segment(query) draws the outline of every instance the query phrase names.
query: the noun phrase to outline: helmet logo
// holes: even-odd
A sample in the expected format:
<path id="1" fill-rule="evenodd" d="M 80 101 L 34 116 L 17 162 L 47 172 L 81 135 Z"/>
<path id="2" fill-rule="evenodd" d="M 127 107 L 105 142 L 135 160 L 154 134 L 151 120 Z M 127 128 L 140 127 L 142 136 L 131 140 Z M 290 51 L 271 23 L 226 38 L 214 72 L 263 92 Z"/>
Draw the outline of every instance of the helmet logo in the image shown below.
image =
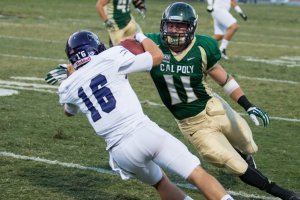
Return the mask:
<path id="1" fill-rule="evenodd" d="M 94 40 L 99 46 L 100 42 L 97 36 L 93 34 L 92 34 L 87 35 L 93 39 L 89 39 L 92 40 Z"/>
<path id="2" fill-rule="evenodd" d="M 95 54 L 95 52 L 93 51 L 91 51 L 89 52 L 88 53 L 89 56 L 94 56 Z"/>
<path id="3" fill-rule="evenodd" d="M 171 20 L 175 20 L 182 21 L 183 19 L 183 17 L 181 16 L 170 16 L 169 19 Z"/>
<path id="4" fill-rule="evenodd" d="M 79 60 L 74 63 L 74 67 L 76 68 L 83 65 L 87 63 L 91 60 L 91 57 L 86 57 L 84 58 Z"/>

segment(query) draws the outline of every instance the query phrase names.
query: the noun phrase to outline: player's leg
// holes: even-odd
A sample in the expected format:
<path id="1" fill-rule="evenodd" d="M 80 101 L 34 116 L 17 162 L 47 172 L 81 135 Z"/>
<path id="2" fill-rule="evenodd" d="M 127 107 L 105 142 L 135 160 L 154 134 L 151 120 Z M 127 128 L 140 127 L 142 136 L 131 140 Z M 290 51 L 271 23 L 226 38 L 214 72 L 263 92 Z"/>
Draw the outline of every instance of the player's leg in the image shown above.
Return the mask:
<path id="1" fill-rule="evenodd" d="M 159 194 L 162 200 L 193 200 L 187 196 L 184 192 L 170 181 L 166 175 L 164 175 L 161 169 L 157 164 L 152 161 L 153 156 L 156 154 L 157 148 L 158 143 L 159 145 L 160 138 L 157 138 L 148 128 L 144 126 L 141 130 L 127 137 L 117 146 L 110 150 L 110 165 L 114 171 L 115 171 L 121 175 L 122 179 L 127 179 L 131 177 L 134 177 L 143 182 L 154 187 Z"/>
<path id="2" fill-rule="evenodd" d="M 281 187 L 275 183 L 269 180 L 262 172 L 257 169 L 256 165 L 252 156 L 257 150 L 257 147 L 253 139 L 251 130 L 246 121 L 227 104 L 222 98 L 218 97 L 218 98 L 222 103 L 226 111 L 227 119 L 222 119 L 223 124 L 222 125 L 223 132 L 226 136 L 230 142 L 236 149 L 236 150 L 240 155 L 248 164 L 247 170 L 242 174 L 236 173 L 240 178 L 244 182 L 247 184 L 263 190 L 272 195 L 278 197 L 282 199 L 295 199 L 297 195 L 290 191 Z"/>
<path id="3" fill-rule="evenodd" d="M 161 198 L 161 199 L 168 200 L 192 200 L 192 198 L 188 196 L 181 190 L 175 185 L 171 182 L 165 174 L 162 174 L 162 177 L 156 184 L 152 185 L 158 192 Z"/>
<path id="4" fill-rule="evenodd" d="M 158 153 L 154 160 L 154 161 L 164 168 L 168 169 L 181 176 L 197 187 L 207 199 L 213 200 L 217 200 L 226 199 L 231 200 L 232 198 L 225 190 L 221 184 L 212 176 L 206 172 L 203 168 L 199 166 L 200 162 L 198 158 L 189 152 L 186 146 L 181 142 L 170 134 L 166 133 L 161 135 L 160 138 L 161 140 L 165 140 Z"/>
<path id="5" fill-rule="evenodd" d="M 134 35 L 138 32 L 139 32 L 143 33 L 141 28 L 137 22 L 135 20 L 133 16 L 132 17 L 130 21 L 124 29 L 124 37 L 129 37 Z"/>
<path id="6" fill-rule="evenodd" d="M 216 19 L 212 20 L 214 21 L 214 35 L 212 36 L 215 40 L 220 41 L 222 40 L 226 31 L 226 27 L 223 27 Z"/>
<path id="7" fill-rule="evenodd" d="M 255 187 L 265 191 L 270 194 L 276 197 L 278 197 L 284 200 L 300 200 L 300 196 L 297 194 L 278 185 L 274 182 L 271 181 L 258 170 L 249 166 L 246 171 L 243 175 L 239 176 L 241 180 L 247 184 Z"/>
<path id="8" fill-rule="evenodd" d="M 207 102 L 206 109 L 196 116 L 183 120 L 178 121 L 178 125 L 181 131 L 185 137 L 190 143 L 194 145 L 200 155 L 208 162 L 218 167 L 222 167 L 226 168 L 234 173 L 242 174 L 247 170 L 248 165 L 240 155 L 236 151 L 222 132 L 223 117 L 225 121 L 226 119 L 225 111 L 220 101 L 215 98 L 213 98 Z"/>
<path id="9" fill-rule="evenodd" d="M 223 37 L 220 46 L 220 51 L 222 52 L 222 56 L 224 59 L 228 59 L 228 57 L 226 54 L 226 50 L 229 43 L 232 38 L 237 30 L 238 30 L 238 26 L 237 21 L 230 13 L 230 12 L 224 9 L 216 9 L 212 14 L 216 22 L 217 22 L 215 26 L 219 27 L 217 30 L 215 27 L 215 33 L 217 36 L 218 32 L 216 32 L 218 29 L 222 32 L 224 36 Z"/>
<path id="10" fill-rule="evenodd" d="M 122 39 L 123 39 L 124 31 L 123 29 L 117 29 L 119 30 L 108 31 L 110 40 L 111 40 L 111 44 L 114 45 L 119 44 Z"/>
<path id="11" fill-rule="evenodd" d="M 205 171 L 202 167 L 198 166 L 192 172 L 188 177 L 187 180 L 197 187 L 200 191 L 202 191 L 204 196 L 208 199 L 215 200 L 232 200 L 233 198 L 228 194 L 226 194 L 226 192 L 222 186 L 215 178 Z"/>

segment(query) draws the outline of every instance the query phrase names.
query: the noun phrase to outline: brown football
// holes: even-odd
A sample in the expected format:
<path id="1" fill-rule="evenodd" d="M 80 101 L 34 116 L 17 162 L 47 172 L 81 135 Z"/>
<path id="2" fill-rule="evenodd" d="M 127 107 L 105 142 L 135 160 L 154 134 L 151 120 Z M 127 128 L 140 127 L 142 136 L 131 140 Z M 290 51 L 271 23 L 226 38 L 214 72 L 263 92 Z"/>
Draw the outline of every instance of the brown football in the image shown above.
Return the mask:
<path id="1" fill-rule="evenodd" d="M 127 39 L 122 41 L 118 44 L 124 47 L 130 51 L 132 53 L 136 55 L 140 54 L 144 52 L 145 52 L 145 51 L 142 44 L 137 41 L 133 39 Z"/>

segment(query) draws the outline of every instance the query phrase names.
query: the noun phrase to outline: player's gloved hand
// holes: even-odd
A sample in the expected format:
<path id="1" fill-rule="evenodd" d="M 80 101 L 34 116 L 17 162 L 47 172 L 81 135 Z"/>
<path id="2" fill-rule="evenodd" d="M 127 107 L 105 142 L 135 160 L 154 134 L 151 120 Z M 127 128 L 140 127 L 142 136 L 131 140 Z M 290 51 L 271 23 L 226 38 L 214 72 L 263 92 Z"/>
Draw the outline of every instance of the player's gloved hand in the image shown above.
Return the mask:
<path id="1" fill-rule="evenodd" d="M 239 14 L 244 21 L 247 21 L 247 17 L 248 18 L 246 14 L 242 12 L 240 13 Z"/>
<path id="2" fill-rule="evenodd" d="M 110 19 L 108 19 L 104 21 L 104 24 L 107 29 L 114 29 L 114 22 Z"/>
<path id="3" fill-rule="evenodd" d="M 255 124 L 256 126 L 260 126 L 258 125 L 260 124 L 258 119 L 256 118 L 259 118 L 262 122 L 264 127 L 268 126 L 269 122 L 270 124 L 269 116 L 265 111 L 260 108 L 256 107 L 257 106 L 254 106 L 250 107 L 247 111 L 247 112 L 249 115 L 251 119 Z"/>
<path id="4" fill-rule="evenodd" d="M 138 13 L 140 14 L 143 19 L 145 19 L 146 15 L 146 9 L 144 8 L 137 8 Z"/>
<path id="5" fill-rule="evenodd" d="M 49 84 L 53 85 L 57 83 L 58 82 L 60 82 L 68 77 L 67 73 L 68 69 L 67 68 L 67 64 L 59 64 L 56 68 L 48 72 L 47 77 L 46 75 L 45 81 Z"/>
<path id="6" fill-rule="evenodd" d="M 206 9 L 207 11 L 207 12 L 211 13 L 213 10 L 213 6 L 212 5 L 208 5 Z"/>
<path id="7" fill-rule="evenodd" d="M 134 6 L 137 10 L 143 19 L 146 17 L 146 7 L 145 0 L 133 0 L 132 2 Z"/>

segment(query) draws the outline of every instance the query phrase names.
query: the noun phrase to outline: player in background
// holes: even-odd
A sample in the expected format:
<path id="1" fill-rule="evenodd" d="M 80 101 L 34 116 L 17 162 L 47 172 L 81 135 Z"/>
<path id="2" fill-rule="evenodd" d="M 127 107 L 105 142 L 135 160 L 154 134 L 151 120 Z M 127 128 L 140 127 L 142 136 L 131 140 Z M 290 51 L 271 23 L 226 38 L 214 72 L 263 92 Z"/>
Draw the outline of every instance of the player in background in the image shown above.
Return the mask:
<path id="1" fill-rule="evenodd" d="M 202 35 L 195 35 L 198 17 L 193 7 L 187 3 L 181 2 L 177 2 L 168 6 L 163 13 L 161 21 L 160 33 L 145 34 L 146 36 L 153 40 L 163 52 L 164 58 L 162 62 L 157 66 L 152 68 L 151 75 L 162 101 L 174 116 L 181 131 L 187 140 L 196 148 L 203 159 L 218 167 L 224 167 L 232 172 L 247 184 L 258 188 L 284 200 L 300 200 L 300 196 L 293 192 L 278 186 L 275 182 L 271 181 L 257 169 L 252 156 L 258 149 L 256 144 L 252 136 L 252 132 L 247 122 L 220 97 L 217 94 L 213 93 L 206 80 L 208 75 L 224 89 L 225 93 L 241 106 L 243 107 L 257 126 L 260 125 L 259 119 L 265 127 L 269 124 L 269 118 L 268 114 L 257 106 L 250 102 L 237 82 L 218 62 L 221 58 L 220 52 L 216 40 L 208 36 Z"/>
<path id="2" fill-rule="evenodd" d="M 189 200 L 193 199 L 171 183 L 160 167 L 169 170 L 186 179 L 197 187 L 208 200 L 229 200 L 233 199 L 216 179 L 205 171 L 200 165 L 199 159 L 188 151 L 187 147 L 177 139 L 159 127 L 144 114 L 140 103 L 127 78 L 128 73 L 151 70 L 152 66 L 157 66 L 163 60 L 163 54 L 156 44 L 141 33 L 135 34 L 135 39 L 143 45 L 145 53 L 134 55 L 120 45 L 112 47 L 106 50 L 103 44 L 94 33 L 87 31 L 79 31 L 70 36 L 66 45 L 66 54 L 75 70 L 71 75 L 62 82 L 59 88 L 59 101 L 64 107 L 65 114 L 70 117 L 81 111 L 85 114 L 96 133 L 106 141 L 110 159 L 109 164 L 114 171 L 118 172 L 122 179 L 128 179 L 134 177 L 156 189 L 163 200 Z M 46 81 L 55 78 L 56 68 L 48 73 Z"/>
<path id="3" fill-rule="evenodd" d="M 219 49 L 220 49 L 222 58 L 227 59 L 225 60 L 229 59 L 229 58 L 226 52 L 229 43 L 238 29 L 239 27 L 236 18 L 233 17 L 230 12 L 230 8 L 233 7 L 236 12 L 246 21 L 247 19 L 247 15 L 245 14 L 237 3 L 237 0 L 207 0 L 208 5 L 207 7 L 207 11 L 210 12 L 213 19 L 214 25 L 214 33 L 213 38 L 221 42 Z"/>
<path id="4" fill-rule="evenodd" d="M 98 0 L 96 4 L 96 9 L 108 32 L 110 40 L 110 46 L 117 44 L 123 39 L 132 36 L 137 32 L 142 32 L 140 27 L 131 14 L 131 4 L 132 2 L 134 6 L 144 19 L 145 18 L 146 8 L 144 0 L 134 0 L 131 2 L 131 0 L 119 1 L 121 0 Z"/>

